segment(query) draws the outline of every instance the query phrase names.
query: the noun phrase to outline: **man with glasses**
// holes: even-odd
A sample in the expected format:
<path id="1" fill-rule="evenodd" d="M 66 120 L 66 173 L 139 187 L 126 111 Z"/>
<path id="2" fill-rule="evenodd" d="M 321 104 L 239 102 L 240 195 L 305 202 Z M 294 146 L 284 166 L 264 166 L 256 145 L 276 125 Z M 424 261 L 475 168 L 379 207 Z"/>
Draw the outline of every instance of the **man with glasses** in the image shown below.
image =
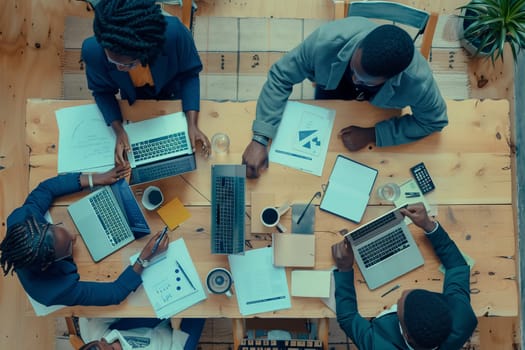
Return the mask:
<path id="1" fill-rule="evenodd" d="M 354 255 L 351 247 L 346 239 L 332 246 L 332 255 L 337 268 L 334 272 L 336 308 L 337 319 L 340 326 L 360 350 L 374 349 L 441 350 L 459 350 L 471 335 L 478 323 L 470 303 L 470 269 L 458 248 L 438 222 L 429 218 L 423 203 L 417 203 L 401 210 L 402 214 L 410 218 L 414 224 L 424 231 L 434 250 L 446 270 L 442 293 L 419 289 L 405 290 L 396 304 L 371 320 L 363 318 L 358 312 L 356 292 L 354 284 Z"/>
<path id="2" fill-rule="evenodd" d="M 271 67 L 267 81 L 263 87 L 257 102 L 256 117 L 252 127 L 253 136 L 251 141 L 244 152 L 242 161 L 246 166 L 248 178 L 258 177 L 260 170 L 268 167 L 268 142 L 276 135 L 286 103 L 292 91 L 294 85 L 303 82 L 306 78 L 315 83 L 315 99 L 335 99 L 367 101 L 376 106 L 384 108 L 398 108 L 411 107 L 411 114 L 396 116 L 378 123 L 372 127 L 362 127 L 351 125 L 340 130 L 339 134 L 346 148 L 351 151 L 356 151 L 373 142 L 379 147 L 397 145 L 412 142 L 440 130 L 448 124 L 445 102 L 440 93 L 428 63 L 414 47 L 412 40 L 405 31 L 393 25 L 377 25 L 367 19 L 359 17 L 348 17 L 322 26 L 315 31 L 302 43 L 284 56 Z"/>
<path id="3" fill-rule="evenodd" d="M 198 119 L 200 104 L 200 91 L 199 74 L 203 67 L 191 34 L 177 17 L 164 17 L 159 6 L 153 0 L 102 0 L 96 5 L 93 26 L 95 36 L 87 39 L 83 42 L 81 54 L 85 64 L 88 86 L 107 124 L 111 126 L 116 135 L 115 156 L 115 164 L 124 164 L 128 162 L 127 154 L 130 150 L 130 142 L 122 124 L 123 120 L 119 104 L 115 97 L 117 93 L 131 105 L 138 99 L 170 100 L 175 99 L 182 99 L 182 108 L 188 123 L 188 131 L 193 150 L 199 144 L 203 154 L 208 157 L 210 150 L 210 143 L 207 137 L 198 127 Z"/>

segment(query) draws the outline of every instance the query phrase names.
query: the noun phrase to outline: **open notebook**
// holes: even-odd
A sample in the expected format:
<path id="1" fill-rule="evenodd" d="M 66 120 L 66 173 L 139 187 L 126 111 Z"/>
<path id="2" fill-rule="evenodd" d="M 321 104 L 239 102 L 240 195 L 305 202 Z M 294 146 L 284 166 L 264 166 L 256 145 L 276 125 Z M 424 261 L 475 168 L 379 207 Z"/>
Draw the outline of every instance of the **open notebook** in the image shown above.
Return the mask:
<path id="1" fill-rule="evenodd" d="M 341 155 L 338 155 L 331 173 L 326 190 L 320 205 L 320 209 L 324 210 L 355 222 L 359 222 L 363 215 L 369 200 L 371 191 L 378 174 L 378 170 Z"/>

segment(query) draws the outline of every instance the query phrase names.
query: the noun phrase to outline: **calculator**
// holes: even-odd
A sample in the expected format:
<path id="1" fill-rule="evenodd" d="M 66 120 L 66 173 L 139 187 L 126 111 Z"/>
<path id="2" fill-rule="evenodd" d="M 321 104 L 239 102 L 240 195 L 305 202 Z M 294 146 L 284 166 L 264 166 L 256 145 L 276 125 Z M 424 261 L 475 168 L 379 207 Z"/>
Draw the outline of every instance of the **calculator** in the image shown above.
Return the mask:
<path id="1" fill-rule="evenodd" d="M 425 194 L 435 189 L 435 186 L 432 180 L 424 163 L 422 162 L 410 168 L 410 170 L 418 185 L 422 193 Z"/>

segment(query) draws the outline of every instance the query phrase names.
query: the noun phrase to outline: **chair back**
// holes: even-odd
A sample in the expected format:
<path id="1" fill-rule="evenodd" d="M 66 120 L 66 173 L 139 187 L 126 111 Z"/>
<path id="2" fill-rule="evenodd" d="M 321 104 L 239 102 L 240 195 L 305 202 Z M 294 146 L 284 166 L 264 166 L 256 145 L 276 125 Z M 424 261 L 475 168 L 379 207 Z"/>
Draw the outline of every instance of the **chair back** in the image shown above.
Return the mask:
<path id="1" fill-rule="evenodd" d="M 416 40 L 419 35 L 423 33 L 430 17 L 428 13 L 419 9 L 398 3 L 386 1 L 358 1 L 350 3 L 347 16 L 357 16 L 382 20 L 390 21 L 394 24 L 401 24 L 413 27 L 417 29 L 417 35 L 412 39 Z"/>

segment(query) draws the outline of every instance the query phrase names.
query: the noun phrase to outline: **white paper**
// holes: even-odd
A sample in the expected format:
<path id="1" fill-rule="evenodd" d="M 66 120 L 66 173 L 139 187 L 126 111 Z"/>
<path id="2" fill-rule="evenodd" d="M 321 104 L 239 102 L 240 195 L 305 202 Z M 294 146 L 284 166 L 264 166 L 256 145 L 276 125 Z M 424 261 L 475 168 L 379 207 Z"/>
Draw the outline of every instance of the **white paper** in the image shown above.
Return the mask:
<path id="1" fill-rule="evenodd" d="M 45 316 L 53 312 L 63 308 L 67 306 L 63 305 L 52 305 L 48 306 L 44 305 L 33 299 L 30 295 L 26 293 L 27 296 L 30 302 L 33 307 L 36 316 Z"/>
<path id="2" fill-rule="evenodd" d="M 157 260 L 152 261 L 150 265 L 142 271 L 142 277 L 144 289 L 152 306 L 155 311 L 157 317 L 162 319 L 170 317 L 183 310 L 205 299 L 206 295 L 197 272 L 188 251 L 183 238 L 170 243 L 167 252 Z M 138 253 L 130 257 L 130 262 L 134 263 L 140 253 Z"/>
<path id="3" fill-rule="evenodd" d="M 336 309 L 335 290 L 335 280 L 333 270 L 337 268 L 334 265 L 332 269 L 330 272 L 330 289 L 329 296 L 326 298 L 321 298 L 321 301 L 329 308 L 335 313 L 336 313 Z"/>
<path id="4" fill-rule="evenodd" d="M 77 172 L 102 172 L 111 169 L 114 165 L 114 153 L 116 138 L 114 133 L 111 127 L 107 126 L 101 113 L 96 104 L 84 105 L 60 109 L 55 112 L 59 131 L 58 160 L 58 173 Z"/>
<path id="5" fill-rule="evenodd" d="M 405 205 L 421 202 L 423 203 L 426 209 L 428 214 L 435 216 L 437 215 L 437 207 L 433 210 L 430 206 L 426 200 L 419 187 L 414 179 L 410 179 L 400 185 L 400 197 L 394 201 L 396 209 Z M 412 223 L 412 221 L 409 217 L 405 217 L 405 223 L 408 225 Z"/>
<path id="6" fill-rule="evenodd" d="M 292 283 L 291 284 L 291 295 L 299 297 L 311 297 L 328 298 L 330 291 L 330 281 L 332 272 L 328 270 L 293 270 L 291 274 Z"/>
<path id="7" fill-rule="evenodd" d="M 274 267 L 273 262 L 273 247 L 267 247 L 246 251 L 244 255 L 229 255 L 228 258 L 235 286 L 236 295 L 241 315 L 247 315 L 291 308 L 291 301 L 284 267 Z"/>
<path id="8" fill-rule="evenodd" d="M 316 175 L 321 177 L 325 161 L 335 116 L 335 110 L 325 108 L 292 101 L 288 101 L 276 136 L 272 142 L 269 157 L 270 161 Z"/>

